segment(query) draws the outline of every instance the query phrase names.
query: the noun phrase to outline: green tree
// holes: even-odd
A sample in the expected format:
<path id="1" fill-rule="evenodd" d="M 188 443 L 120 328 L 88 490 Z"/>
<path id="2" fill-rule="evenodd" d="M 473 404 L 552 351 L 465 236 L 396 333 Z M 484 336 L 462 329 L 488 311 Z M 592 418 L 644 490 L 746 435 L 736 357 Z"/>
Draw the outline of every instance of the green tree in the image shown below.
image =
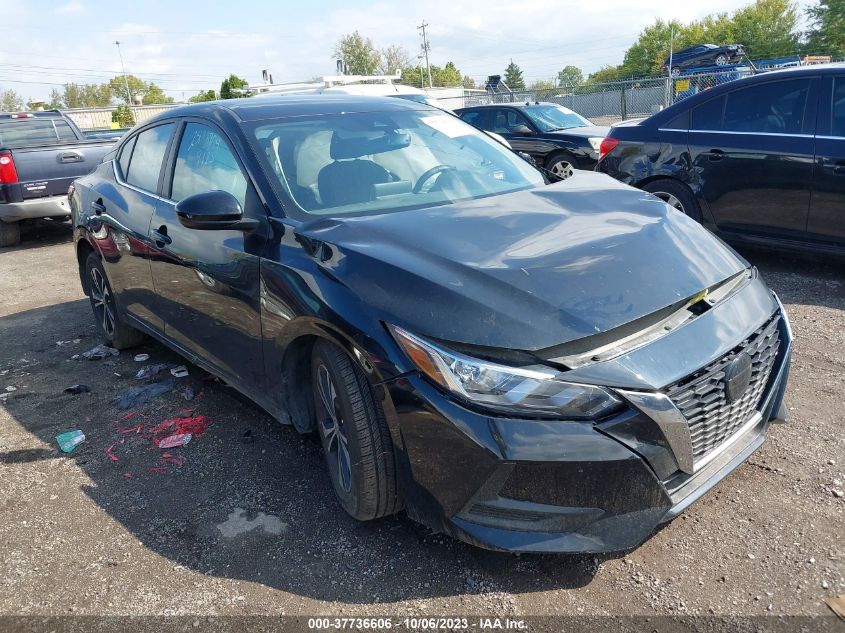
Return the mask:
<path id="1" fill-rule="evenodd" d="M 56 109 L 60 109 L 62 106 L 62 93 L 57 90 L 58 89 L 53 88 L 50 93 L 49 100 L 45 105 L 45 109 L 51 110 Z"/>
<path id="2" fill-rule="evenodd" d="M 452 61 L 448 61 L 442 69 L 439 69 L 437 80 L 437 82 L 434 82 L 434 75 L 432 79 L 435 86 L 452 87 L 462 86 L 462 76 L 460 72 Z"/>
<path id="3" fill-rule="evenodd" d="M 807 34 L 806 53 L 811 54 L 820 54 L 841 57 L 845 56 L 845 0 L 821 0 L 818 5 L 810 7 L 806 10 L 806 14 L 813 27 Z"/>
<path id="4" fill-rule="evenodd" d="M 557 79 L 557 86 L 571 90 L 583 83 L 584 79 L 583 73 L 580 68 L 571 65 L 567 65 L 562 70 L 558 72 Z"/>
<path id="5" fill-rule="evenodd" d="M 202 92 L 189 98 L 188 101 L 190 103 L 194 103 L 210 101 L 216 100 L 217 98 L 215 91 L 210 89 Z"/>
<path id="6" fill-rule="evenodd" d="M 337 42 L 331 56 L 343 60 L 346 65 L 349 74 L 358 75 L 372 75 L 378 73 L 381 57 L 372 40 L 362 36 L 357 30 L 344 36 Z"/>
<path id="7" fill-rule="evenodd" d="M 407 49 L 399 45 L 393 44 L 379 50 L 379 56 L 378 73 L 386 75 L 392 75 L 397 71 L 401 71 L 411 66 L 411 57 Z"/>
<path id="8" fill-rule="evenodd" d="M 249 85 L 247 81 L 231 73 L 230 76 L 221 82 L 220 95 L 220 99 L 228 99 L 239 98 L 243 96 L 239 91 Z"/>
<path id="9" fill-rule="evenodd" d="M 22 97 L 12 89 L 4 90 L 0 87 L 0 111 L 5 112 L 14 112 L 24 110 L 24 101 Z"/>
<path id="10" fill-rule="evenodd" d="M 121 127 L 132 127 L 135 123 L 134 113 L 126 103 L 120 103 L 112 113 L 112 121 L 116 123 Z"/>
<path id="11" fill-rule="evenodd" d="M 65 108 L 104 107 L 111 105 L 112 97 L 110 84 L 65 84 L 63 93 L 61 99 Z"/>
<path id="12" fill-rule="evenodd" d="M 556 89 L 556 85 L 555 81 L 551 80 L 537 80 L 530 84 L 530 89 L 536 91 L 551 91 Z"/>
<path id="13" fill-rule="evenodd" d="M 475 89 L 478 87 L 476 81 L 471 77 L 467 75 L 464 75 L 462 81 L 462 86 L 466 89 Z"/>
<path id="14" fill-rule="evenodd" d="M 154 83 L 149 83 L 146 93 L 143 96 L 142 102 L 146 105 L 157 104 L 165 104 L 175 102 L 174 98 L 169 96 L 164 93 L 163 89 Z"/>
<path id="15" fill-rule="evenodd" d="M 137 99 L 142 97 L 149 91 L 149 85 L 137 76 L 131 74 L 126 76 L 120 75 L 116 76 L 109 80 L 108 84 L 112 96 L 129 104 L 129 99 L 127 95 L 127 84 L 133 102 Z"/>
<path id="16" fill-rule="evenodd" d="M 523 77 L 523 72 L 518 65 L 511 60 L 509 64 L 505 70 L 504 81 L 511 90 L 525 90 L 525 83 Z"/>

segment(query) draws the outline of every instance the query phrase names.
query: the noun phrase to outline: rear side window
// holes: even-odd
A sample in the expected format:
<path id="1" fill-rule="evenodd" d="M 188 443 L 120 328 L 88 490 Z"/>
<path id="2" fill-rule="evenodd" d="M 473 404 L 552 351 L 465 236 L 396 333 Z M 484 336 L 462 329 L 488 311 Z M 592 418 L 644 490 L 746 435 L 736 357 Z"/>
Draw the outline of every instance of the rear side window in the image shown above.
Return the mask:
<path id="1" fill-rule="evenodd" d="M 158 182 L 164 157 L 170 137 L 174 127 L 174 123 L 169 123 L 146 130 L 137 136 L 126 176 L 126 182 L 149 192 L 157 192 Z"/>
<path id="2" fill-rule="evenodd" d="M 834 87 L 832 109 L 832 122 L 831 135 L 833 136 L 845 138 L 845 77 L 836 77 Z"/>
<path id="3" fill-rule="evenodd" d="M 728 131 L 782 134 L 801 134 L 805 108 L 810 85 L 809 79 L 796 79 L 766 83 L 734 91 L 728 94 L 724 120 L 724 129 Z"/>
<path id="4" fill-rule="evenodd" d="M 466 122 L 476 127 L 480 127 L 481 122 L 482 118 L 482 113 L 476 110 L 474 111 L 470 111 L 464 112 L 460 114 L 460 118 Z"/>
<path id="5" fill-rule="evenodd" d="M 723 106 L 725 100 L 723 96 L 706 102 L 696 107 L 692 111 L 690 130 L 696 130 L 705 131 L 709 130 L 713 131 L 721 129 Z"/>
<path id="6" fill-rule="evenodd" d="M 76 134 L 73 131 L 69 124 L 65 121 L 61 120 L 57 120 L 55 123 L 56 132 L 60 141 L 68 141 L 77 140 Z"/>
<path id="7" fill-rule="evenodd" d="M 193 194 L 216 190 L 225 191 L 232 194 L 244 208 L 247 188 L 247 181 L 234 155 L 221 135 L 213 129 L 199 123 L 187 123 L 181 140 L 174 169 L 171 198 L 177 202 Z"/>
<path id="8" fill-rule="evenodd" d="M 120 154 L 119 162 L 121 174 L 125 180 L 128 174 L 129 164 L 132 153 L 137 137 L 133 136 L 124 146 Z"/>

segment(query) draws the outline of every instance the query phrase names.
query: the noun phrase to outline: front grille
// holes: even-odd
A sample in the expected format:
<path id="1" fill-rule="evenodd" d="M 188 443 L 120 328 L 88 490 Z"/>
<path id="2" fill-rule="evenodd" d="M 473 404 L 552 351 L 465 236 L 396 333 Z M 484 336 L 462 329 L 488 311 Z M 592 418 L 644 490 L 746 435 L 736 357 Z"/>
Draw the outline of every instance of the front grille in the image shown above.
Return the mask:
<path id="1" fill-rule="evenodd" d="M 689 424 L 694 460 L 699 460 L 718 447 L 744 424 L 759 407 L 776 359 L 780 344 L 779 329 L 779 314 L 776 315 L 726 355 L 669 387 L 666 393 L 685 417 Z M 748 388 L 737 400 L 731 403 L 727 402 L 724 382 L 727 366 L 742 352 L 751 356 L 751 379 Z"/>

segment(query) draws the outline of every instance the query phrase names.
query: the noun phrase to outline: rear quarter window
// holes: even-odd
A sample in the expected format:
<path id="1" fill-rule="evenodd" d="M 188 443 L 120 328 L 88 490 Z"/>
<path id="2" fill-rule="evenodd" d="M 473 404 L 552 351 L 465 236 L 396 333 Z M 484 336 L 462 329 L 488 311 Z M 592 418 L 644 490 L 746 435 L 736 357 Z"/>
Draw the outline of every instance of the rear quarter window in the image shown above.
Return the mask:
<path id="1" fill-rule="evenodd" d="M 718 97 L 693 108 L 691 114 L 690 129 L 702 131 L 721 130 L 725 98 L 723 97 Z"/>

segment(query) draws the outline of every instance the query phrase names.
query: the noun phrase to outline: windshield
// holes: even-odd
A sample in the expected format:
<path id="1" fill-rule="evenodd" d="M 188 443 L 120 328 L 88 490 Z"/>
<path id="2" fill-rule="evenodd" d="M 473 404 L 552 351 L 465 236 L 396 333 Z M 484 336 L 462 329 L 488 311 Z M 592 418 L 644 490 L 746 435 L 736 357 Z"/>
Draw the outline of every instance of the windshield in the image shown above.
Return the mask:
<path id="1" fill-rule="evenodd" d="M 541 185 L 545 183 L 540 173 L 525 161 L 479 131 L 456 117 L 431 109 L 419 110 L 338 114 L 259 121 L 251 126 L 257 152 L 271 180 L 308 215 L 343 215 L 393 211 L 474 199 Z"/>
<path id="2" fill-rule="evenodd" d="M 573 111 L 561 106 L 553 105 L 536 105 L 532 106 L 527 106 L 521 109 L 541 131 L 546 132 L 563 129 L 585 126 L 593 126 L 591 122 Z"/>

